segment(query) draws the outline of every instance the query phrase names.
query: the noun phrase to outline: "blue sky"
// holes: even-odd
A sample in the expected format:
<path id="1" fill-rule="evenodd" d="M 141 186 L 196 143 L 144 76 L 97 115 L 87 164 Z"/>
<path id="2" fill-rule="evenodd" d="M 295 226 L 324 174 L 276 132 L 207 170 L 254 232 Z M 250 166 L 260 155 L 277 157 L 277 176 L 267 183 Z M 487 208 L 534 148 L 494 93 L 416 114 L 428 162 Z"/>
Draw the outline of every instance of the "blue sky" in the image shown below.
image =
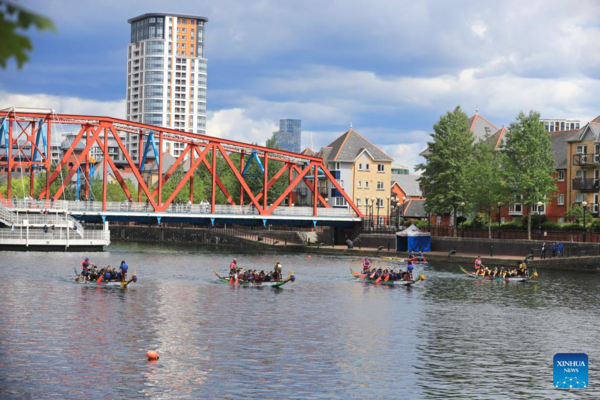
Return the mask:
<path id="1" fill-rule="evenodd" d="M 578 118 L 586 122 L 600 113 L 600 1 L 504 1 L 500 2 L 460 1 L 307 0 L 301 1 L 270 0 L 170 1 L 100 1 L 44 0 L 19 3 L 54 19 L 59 33 L 33 33 L 34 47 L 30 63 L 18 71 L 14 64 L 0 72 L 0 108 L 11 105 L 53 108 L 60 112 L 124 116 L 126 49 L 129 38 L 128 18 L 148 12 L 172 11 L 208 16 L 205 56 L 209 59 L 208 92 L 208 134 L 263 143 L 277 127 L 279 118 L 301 118 L 303 123 L 303 145 L 314 147 L 329 144 L 351 125 L 401 163 L 413 168 L 439 115 L 460 104 L 470 116 L 479 107 L 479 113 L 498 126 L 508 125 L 520 110 L 536 109 L 546 118 Z"/>

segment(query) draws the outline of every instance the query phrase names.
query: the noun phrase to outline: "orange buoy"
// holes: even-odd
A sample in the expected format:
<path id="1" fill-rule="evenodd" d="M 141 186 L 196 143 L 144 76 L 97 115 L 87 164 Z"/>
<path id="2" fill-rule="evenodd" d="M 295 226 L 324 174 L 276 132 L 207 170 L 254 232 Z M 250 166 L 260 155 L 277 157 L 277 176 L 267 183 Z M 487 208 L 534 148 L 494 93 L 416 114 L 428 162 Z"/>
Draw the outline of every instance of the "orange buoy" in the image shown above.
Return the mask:
<path id="1" fill-rule="evenodd" d="M 306 258 L 311 259 L 311 255 L 310 254 L 306 256 L 308 257 Z"/>
<path id="2" fill-rule="evenodd" d="M 147 356 L 149 361 L 155 361 L 159 359 L 158 352 L 156 351 L 152 351 L 152 350 L 147 352 Z"/>

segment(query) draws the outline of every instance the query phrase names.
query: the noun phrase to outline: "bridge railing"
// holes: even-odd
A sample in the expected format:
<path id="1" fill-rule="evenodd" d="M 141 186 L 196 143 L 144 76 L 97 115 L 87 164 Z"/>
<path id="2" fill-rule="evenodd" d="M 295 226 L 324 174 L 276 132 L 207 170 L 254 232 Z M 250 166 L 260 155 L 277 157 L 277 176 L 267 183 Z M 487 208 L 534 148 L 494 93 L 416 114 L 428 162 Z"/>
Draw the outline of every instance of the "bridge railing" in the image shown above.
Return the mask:
<path id="1" fill-rule="evenodd" d="M 49 230 L 46 234 L 43 230 L 37 229 L 30 229 L 28 234 L 26 228 L 17 228 L 14 230 L 7 228 L 4 229 L 0 229 L 0 239 L 26 239 L 27 237 L 30 239 L 59 240 L 66 240 L 67 236 L 66 230 L 61 229 Z M 102 230 L 96 230 L 92 231 L 86 231 L 82 237 L 79 235 L 74 235 L 72 231 L 69 234 L 69 241 L 92 240 L 110 240 L 110 232 Z"/>

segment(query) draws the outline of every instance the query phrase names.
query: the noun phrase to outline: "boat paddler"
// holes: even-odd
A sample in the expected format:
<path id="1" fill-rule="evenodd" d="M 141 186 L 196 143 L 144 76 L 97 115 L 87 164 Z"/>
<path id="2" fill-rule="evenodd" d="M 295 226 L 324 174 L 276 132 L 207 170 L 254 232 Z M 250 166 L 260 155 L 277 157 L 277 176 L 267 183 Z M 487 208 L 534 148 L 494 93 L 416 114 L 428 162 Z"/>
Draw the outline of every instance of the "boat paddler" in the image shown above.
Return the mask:
<path id="1" fill-rule="evenodd" d="M 367 273 L 370 269 L 370 264 L 371 264 L 369 259 L 367 258 L 366 257 L 363 261 L 363 273 Z"/>
<path id="2" fill-rule="evenodd" d="M 125 262 L 124 259 L 121 263 L 121 264 L 119 269 L 121 273 L 120 276 L 122 282 L 125 282 L 127 277 L 128 266 Z"/>
<path id="3" fill-rule="evenodd" d="M 88 269 L 90 265 L 89 261 L 89 257 L 85 257 L 85 258 L 81 263 L 82 268 L 82 272 L 81 274 L 84 278 L 84 280 L 89 280 L 89 273 Z"/>
<path id="4" fill-rule="evenodd" d="M 235 259 L 234 258 L 230 264 L 230 273 L 233 269 L 233 272 L 237 267 L 237 260 Z"/>
<path id="5" fill-rule="evenodd" d="M 275 281 L 281 281 L 282 275 L 282 266 L 280 262 L 278 261 L 277 261 L 274 268 L 274 275 Z"/>
<path id="6" fill-rule="evenodd" d="M 475 269 L 478 270 L 483 266 L 482 263 L 481 257 L 479 256 L 475 259 L 474 266 L 475 264 Z"/>

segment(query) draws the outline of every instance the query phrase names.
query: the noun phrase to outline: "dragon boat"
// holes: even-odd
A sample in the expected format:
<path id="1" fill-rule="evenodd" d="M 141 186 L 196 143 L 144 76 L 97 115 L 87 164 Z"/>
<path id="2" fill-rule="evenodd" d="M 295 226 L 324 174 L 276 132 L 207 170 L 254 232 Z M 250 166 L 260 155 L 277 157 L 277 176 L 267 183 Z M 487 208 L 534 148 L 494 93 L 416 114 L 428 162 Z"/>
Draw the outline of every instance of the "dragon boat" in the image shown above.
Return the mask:
<path id="1" fill-rule="evenodd" d="M 90 280 L 86 281 L 82 275 L 78 273 L 77 269 L 75 267 L 75 272 L 76 276 L 75 281 L 76 283 L 89 285 L 96 286 L 119 287 L 123 289 L 127 288 L 131 283 L 135 283 L 138 279 L 135 270 L 134 272 L 129 280 L 125 281 L 115 281 L 113 280 L 109 281 L 105 281 L 101 278 L 94 280 Z"/>
<path id="2" fill-rule="evenodd" d="M 360 282 L 373 284 L 384 285 L 389 285 L 410 286 L 418 282 L 426 280 L 423 274 L 418 275 L 415 279 L 409 280 L 394 279 L 394 280 L 388 278 L 387 280 L 383 277 L 375 279 L 370 278 L 370 276 L 359 271 L 354 271 L 350 268 L 351 273 L 353 277 L 357 278 L 355 282 Z"/>
<path id="3" fill-rule="evenodd" d="M 500 277 L 482 276 L 466 270 L 461 266 L 460 267 L 461 271 L 471 278 L 479 280 L 492 281 L 516 282 L 523 282 L 536 281 L 538 277 L 538 274 L 534 269 L 532 274 L 529 276 L 506 277 L 504 278 Z"/>
<path id="4" fill-rule="evenodd" d="M 295 282 L 295 277 L 292 270 L 289 274 L 288 277 L 280 281 L 249 281 L 235 280 L 227 276 L 222 276 L 215 271 L 214 272 L 218 279 L 218 283 L 223 283 L 245 287 L 268 287 L 279 288 L 289 282 Z"/>
<path id="5" fill-rule="evenodd" d="M 403 258 L 386 256 L 382 256 L 381 259 L 390 261 L 401 262 L 406 262 L 410 261 L 413 263 L 428 263 L 425 257 L 421 257 Z"/>

